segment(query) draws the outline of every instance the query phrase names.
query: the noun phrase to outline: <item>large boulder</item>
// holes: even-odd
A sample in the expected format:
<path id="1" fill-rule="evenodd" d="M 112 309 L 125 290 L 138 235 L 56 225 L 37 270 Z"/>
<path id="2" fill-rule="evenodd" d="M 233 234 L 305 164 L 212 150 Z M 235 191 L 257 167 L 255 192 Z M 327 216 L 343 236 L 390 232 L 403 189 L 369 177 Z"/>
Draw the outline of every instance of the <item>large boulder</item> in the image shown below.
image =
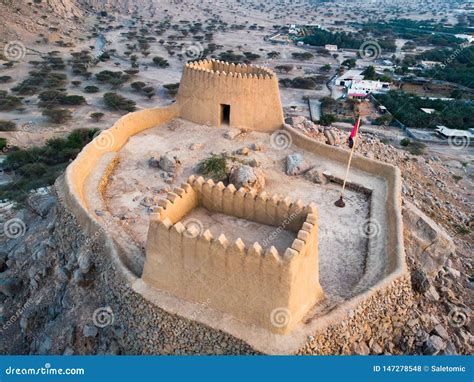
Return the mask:
<path id="1" fill-rule="evenodd" d="M 323 175 L 323 171 L 314 167 L 307 171 L 306 171 L 304 175 L 306 179 L 307 179 L 314 183 L 319 184 L 326 184 L 328 181 L 324 174 Z"/>
<path id="2" fill-rule="evenodd" d="M 159 166 L 163 171 L 171 173 L 174 173 L 177 169 L 180 164 L 180 161 L 175 157 L 171 158 L 170 156 L 166 155 L 162 155 L 159 160 Z"/>
<path id="3" fill-rule="evenodd" d="M 331 128 L 326 128 L 324 131 L 324 135 L 326 139 L 326 144 L 334 146 L 340 144 L 340 140 L 335 130 Z"/>
<path id="4" fill-rule="evenodd" d="M 407 255 L 413 258 L 419 265 L 424 272 L 431 278 L 435 277 L 443 266 L 448 258 L 455 250 L 455 246 L 451 237 L 438 225 L 410 202 L 405 202 L 403 209 L 403 221 L 405 228 L 405 247 Z"/>
<path id="5" fill-rule="evenodd" d="M 309 170 L 310 169 L 310 165 L 306 162 L 301 154 L 297 153 L 294 153 L 287 156 L 286 161 L 286 174 L 289 175 L 299 175 Z"/>
<path id="6" fill-rule="evenodd" d="M 285 119 L 285 122 L 293 126 L 300 125 L 298 124 L 303 124 L 306 120 L 307 119 L 303 116 L 293 116 Z"/>
<path id="7" fill-rule="evenodd" d="M 21 288 L 21 284 L 22 284 L 21 280 L 15 277 L 3 277 L 3 274 L 0 280 L 0 293 L 1 293 L 8 297 L 13 297 L 18 293 Z"/>
<path id="8" fill-rule="evenodd" d="M 259 168 L 252 167 L 248 165 L 237 165 L 231 168 L 229 182 L 231 183 L 238 189 L 242 187 L 246 188 L 250 190 L 260 190 L 264 187 L 265 183 L 265 178 L 262 170 Z"/>

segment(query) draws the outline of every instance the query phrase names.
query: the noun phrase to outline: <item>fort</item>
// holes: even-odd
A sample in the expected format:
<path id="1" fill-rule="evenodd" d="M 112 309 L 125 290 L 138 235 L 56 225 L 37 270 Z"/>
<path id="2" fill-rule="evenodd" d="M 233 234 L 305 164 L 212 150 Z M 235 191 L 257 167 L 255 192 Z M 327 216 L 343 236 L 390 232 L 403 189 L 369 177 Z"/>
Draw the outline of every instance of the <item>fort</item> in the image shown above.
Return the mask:
<path id="1" fill-rule="evenodd" d="M 270 69 L 205 60 L 185 65 L 176 103 L 167 107 L 143 110 L 125 115 L 83 149 L 56 185 L 62 203 L 86 235 L 95 238 L 95 261 L 104 276 L 104 296 L 120 314 L 125 330 L 124 336 L 144 353 L 163 352 L 163 330 L 165 324 L 175 328 L 165 341 L 179 351 L 186 352 L 186 344 L 198 341 L 211 349 L 217 342 L 225 344 L 225 353 L 322 354 L 348 352 L 334 344 L 345 335 L 341 327 L 349 325 L 355 330 L 381 318 L 402 306 L 409 281 L 405 262 L 401 213 L 401 176 L 396 166 L 354 155 L 345 209 L 335 207 L 349 152 L 317 142 L 284 123 L 276 76 Z M 236 186 L 227 179 L 222 183 L 200 177 L 197 164 L 219 151 L 236 166 L 249 162 L 249 146 L 253 162 L 265 173 L 266 181 L 262 190 Z M 289 176 L 282 168 L 288 155 L 298 152 L 312 167 L 328 174 L 329 184 L 316 184 L 302 176 Z M 176 170 L 171 174 L 150 165 L 150 157 L 178 158 Z M 288 141 L 284 146 L 277 144 L 282 137 Z"/>

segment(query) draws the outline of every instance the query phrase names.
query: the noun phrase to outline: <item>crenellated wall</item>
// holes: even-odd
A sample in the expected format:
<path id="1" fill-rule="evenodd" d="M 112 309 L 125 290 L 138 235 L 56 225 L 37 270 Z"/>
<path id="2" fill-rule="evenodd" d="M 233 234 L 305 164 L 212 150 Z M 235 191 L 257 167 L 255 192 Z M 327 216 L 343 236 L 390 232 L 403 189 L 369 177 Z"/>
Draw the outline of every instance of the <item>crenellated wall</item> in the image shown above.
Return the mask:
<path id="1" fill-rule="evenodd" d="M 219 183 L 192 176 L 187 183 L 169 193 L 167 199 L 160 201 L 158 211 L 151 217 L 147 240 L 146 257 L 142 279 L 149 285 L 188 301 L 204 304 L 252 324 L 264 327 L 278 333 L 288 333 L 323 296 L 319 281 L 317 225 L 317 211 L 314 205 L 304 205 L 301 201 L 293 202 L 288 198 L 270 197 L 264 192 L 259 194 Z M 181 219 L 198 206 L 217 212 L 277 227 L 294 232 L 296 236 L 291 246 L 282 254 L 273 246 L 265 250 L 257 241 L 248 248 L 240 238 L 231 243 L 223 233 L 215 239 L 209 230 L 200 233 L 191 225 L 186 228 Z M 275 312 L 284 312 L 286 320 L 283 325 L 276 323 Z"/>
<path id="2" fill-rule="evenodd" d="M 221 105 L 230 105 L 229 125 L 234 127 L 260 131 L 270 132 L 281 128 L 284 122 L 282 107 L 279 94 L 278 79 L 274 72 L 264 67 L 241 64 L 236 65 L 214 60 L 205 60 L 185 64 L 176 101 L 180 104 L 180 114 L 182 118 L 201 124 L 219 126 L 223 125 L 223 113 Z"/>

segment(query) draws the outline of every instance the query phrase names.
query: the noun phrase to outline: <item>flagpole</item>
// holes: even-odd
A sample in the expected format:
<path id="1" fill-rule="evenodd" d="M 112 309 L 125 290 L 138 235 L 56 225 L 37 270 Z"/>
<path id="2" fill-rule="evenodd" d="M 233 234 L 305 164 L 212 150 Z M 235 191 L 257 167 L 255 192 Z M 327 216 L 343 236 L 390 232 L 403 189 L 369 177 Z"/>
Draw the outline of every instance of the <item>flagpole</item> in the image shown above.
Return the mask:
<path id="1" fill-rule="evenodd" d="M 345 207 L 345 203 L 343 199 L 345 189 L 348 176 L 351 163 L 353 155 L 355 148 L 358 130 L 360 126 L 360 122 L 361 118 L 360 115 L 358 118 L 357 125 L 353 141 L 353 144 L 350 153 L 349 158 L 346 169 L 345 175 L 341 192 L 340 197 L 334 204 L 338 207 Z"/>

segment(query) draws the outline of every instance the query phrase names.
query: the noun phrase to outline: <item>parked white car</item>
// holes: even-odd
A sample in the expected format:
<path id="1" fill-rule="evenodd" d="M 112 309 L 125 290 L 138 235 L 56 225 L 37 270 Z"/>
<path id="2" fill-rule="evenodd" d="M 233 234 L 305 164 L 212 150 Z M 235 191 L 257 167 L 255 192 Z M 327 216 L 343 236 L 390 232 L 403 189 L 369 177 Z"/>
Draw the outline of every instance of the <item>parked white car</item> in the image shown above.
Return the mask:
<path id="1" fill-rule="evenodd" d="M 450 129 L 445 126 L 440 125 L 436 127 L 435 131 L 442 136 L 446 138 L 460 138 L 473 139 L 474 137 L 474 129 L 471 128 L 467 130 Z"/>

